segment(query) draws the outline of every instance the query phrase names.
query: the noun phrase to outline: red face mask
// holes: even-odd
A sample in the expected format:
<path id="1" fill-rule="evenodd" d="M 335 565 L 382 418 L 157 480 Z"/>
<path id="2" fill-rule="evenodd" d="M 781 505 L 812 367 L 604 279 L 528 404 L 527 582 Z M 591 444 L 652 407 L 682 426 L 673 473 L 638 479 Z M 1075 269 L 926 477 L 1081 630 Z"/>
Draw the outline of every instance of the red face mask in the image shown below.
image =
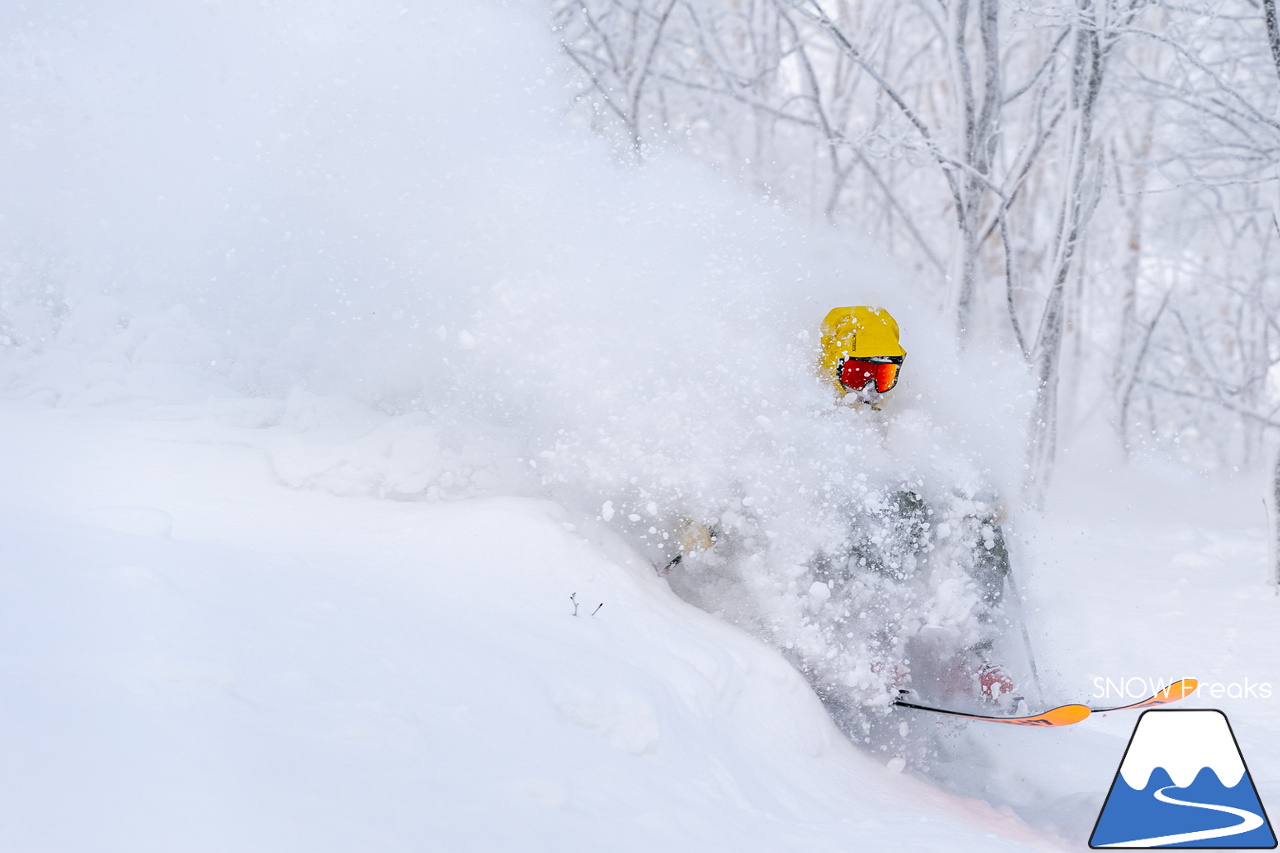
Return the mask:
<path id="1" fill-rule="evenodd" d="M 903 356 L 892 357 L 846 358 L 840 362 L 838 375 L 841 384 L 850 390 L 859 391 L 863 390 L 869 382 L 874 381 L 876 389 L 879 393 L 885 393 L 896 385 Z"/>

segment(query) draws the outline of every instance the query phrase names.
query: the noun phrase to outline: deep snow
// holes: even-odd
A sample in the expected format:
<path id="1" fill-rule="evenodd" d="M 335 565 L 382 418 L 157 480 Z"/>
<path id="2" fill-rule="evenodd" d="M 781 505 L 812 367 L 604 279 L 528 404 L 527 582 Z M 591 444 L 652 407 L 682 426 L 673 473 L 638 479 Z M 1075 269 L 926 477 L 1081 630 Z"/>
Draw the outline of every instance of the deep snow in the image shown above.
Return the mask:
<path id="1" fill-rule="evenodd" d="M 354 850 L 652 850 L 656 849 L 835 850 L 880 838 L 907 838 L 915 849 L 1022 849 L 1019 840 L 1051 850 L 1021 823 L 983 804 L 951 798 L 854 750 L 838 733 L 801 677 L 778 654 L 681 601 L 607 529 L 577 526 L 551 503 L 499 498 L 442 504 L 330 495 L 277 483 L 262 447 L 246 432 L 196 420 L 137 419 L 6 402 L 0 420 L 12 451 L 3 457 L 3 501 L 5 559 L 0 576 L 4 840 L 6 849 L 47 850 Z"/>
<path id="2" fill-rule="evenodd" d="M 128 412 L 10 400 L 0 407 L 9 452 L 0 457 L 0 513 L 6 557 L 0 572 L 0 737 L 5 761 L 2 830 L 7 848 L 40 850 L 255 849 L 845 849 L 891 843 L 917 850 L 1077 849 L 1088 835 L 1137 715 L 1116 713 L 1058 732 L 946 725 L 945 750 L 924 779 L 898 772 L 891 759 L 850 746 L 800 676 L 773 650 L 683 602 L 615 530 L 549 502 L 517 497 L 423 502 L 331 493 L 282 477 L 276 459 L 324 458 L 330 442 L 299 434 L 293 422 L 241 426 L 225 404 L 198 413 L 159 406 Z M 1137 469 L 1109 475 L 1107 500 L 1084 501 L 1096 480 L 1061 483 L 1058 505 L 1025 533 L 1023 575 L 1041 666 L 1057 700 L 1088 698 L 1095 678 L 1196 676 L 1210 684 L 1280 683 L 1273 655 L 1275 594 L 1265 583 L 1262 515 L 1247 518 L 1243 494 L 1197 488 L 1218 510 L 1187 509 L 1170 500 L 1176 476 Z M 1186 705 L 1227 710 L 1265 804 L 1280 795 L 1280 737 L 1271 700 L 1195 697 Z M 382 452 L 346 443 L 349 465 L 374 464 Z M 264 401 L 244 400 L 244 415 L 271 407 Z M 937 723 L 903 714 L 913 727 Z"/>
<path id="3" fill-rule="evenodd" d="M 928 760 L 850 746 L 810 689 L 774 649 L 679 599 L 651 566 L 676 518 L 751 513 L 763 556 L 753 580 L 794 652 L 825 656 L 789 589 L 797 563 L 826 534 L 810 496 L 866 478 L 999 488 L 1011 502 L 1011 546 L 1049 702 L 1088 699 L 1096 679 L 1197 677 L 1210 684 L 1280 683 L 1259 484 L 1212 485 L 1148 460 L 1127 467 L 1082 443 L 1069 447 L 1048 513 L 1037 517 L 1017 507 L 1020 427 L 1030 396 L 1014 357 L 986 351 L 955 355 L 932 308 L 940 295 L 868 260 L 874 251 L 788 217 L 671 155 L 643 168 L 617 166 L 601 143 L 563 127 L 559 59 L 536 5 L 351 3 L 92 4 L 66 1 L 0 11 L 6 59 L 0 89 L 12 116 L 0 138 L 0 467 L 0 542 L 0 739 L 4 752 L 0 837 L 7 849 L 859 849 L 888 843 L 914 850 L 1063 849 L 1086 839 L 1134 721 L 1121 713 L 1054 733 L 949 724 L 904 713 L 908 741 L 929 743 Z M 831 415 L 827 391 L 808 374 L 818 318 L 835 303 L 891 305 L 911 355 L 891 409 L 880 420 Z M 1264 802 L 1279 792 L 1280 742 L 1272 698 L 1192 699 L 1229 712 Z"/>

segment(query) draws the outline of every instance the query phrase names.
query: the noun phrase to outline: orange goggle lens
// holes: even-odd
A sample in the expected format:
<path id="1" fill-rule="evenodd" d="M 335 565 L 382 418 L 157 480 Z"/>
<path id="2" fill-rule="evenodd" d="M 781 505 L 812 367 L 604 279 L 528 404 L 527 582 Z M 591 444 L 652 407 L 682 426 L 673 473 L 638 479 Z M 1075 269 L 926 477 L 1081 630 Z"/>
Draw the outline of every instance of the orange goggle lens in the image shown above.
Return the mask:
<path id="1" fill-rule="evenodd" d="M 896 385 L 903 357 L 879 357 L 875 358 L 847 358 L 841 361 L 839 367 L 839 380 L 849 390 L 861 391 L 871 382 L 875 383 L 876 390 L 880 393 L 885 393 Z"/>

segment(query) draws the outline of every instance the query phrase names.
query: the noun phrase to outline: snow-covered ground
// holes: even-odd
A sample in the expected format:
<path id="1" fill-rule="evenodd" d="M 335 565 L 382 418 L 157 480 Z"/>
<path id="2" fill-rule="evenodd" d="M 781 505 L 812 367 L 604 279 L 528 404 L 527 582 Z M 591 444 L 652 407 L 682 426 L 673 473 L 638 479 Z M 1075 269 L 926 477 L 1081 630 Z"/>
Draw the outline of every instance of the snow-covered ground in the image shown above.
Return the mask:
<path id="1" fill-rule="evenodd" d="M 0 846 L 7 850 L 620 850 L 1077 849 L 1088 835 L 1134 720 L 1120 713 L 1055 732 L 958 725 L 901 712 L 904 726 L 938 745 L 927 763 L 851 746 L 779 651 L 679 599 L 650 562 L 673 515 L 753 507 L 770 551 L 761 582 L 786 592 L 787 557 L 811 546 L 803 496 L 881 476 L 984 481 L 1016 494 L 1019 430 L 1030 397 L 1014 358 L 985 350 L 958 357 L 929 307 L 934 300 L 831 233 L 802 227 L 693 166 L 668 157 L 642 169 L 616 166 L 601 143 L 560 125 L 559 58 L 537 7 L 517 4 L 207 3 L 197 15 L 155 2 L 66 3 L 0 13 L 8 60 L 0 80 L 12 118 L 0 140 L 0 484 Z M 1149 460 L 1126 466 L 1072 446 L 1045 515 L 1012 507 L 1011 546 L 1048 702 L 1090 699 L 1097 680 L 1198 678 L 1225 691 L 1266 683 L 1272 695 L 1189 699 L 1228 711 L 1264 802 L 1280 795 L 1277 632 L 1258 482 L 1210 484 Z M 817 317 L 849 301 L 892 305 L 911 357 L 885 424 L 830 416 L 824 390 L 808 376 Z"/>
<path id="2" fill-rule="evenodd" d="M 141 420 L 7 402 L 0 420 L 11 452 L 3 457 L 5 562 L 0 573 L 4 847 L 17 850 L 516 850 L 660 849 L 835 850 L 877 839 L 909 839 L 913 849 L 1053 849 L 1026 826 L 985 804 L 947 796 L 860 753 L 843 740 L 801 677 L 776 653 L 681 601 L 607 530 L 578 527 L 551 503 L 499 498 L 444 504 L 336 496 L 281 485 L 261 446 L 235 431 L 200 422 Z"/>
<path id="3" fill-rule="evenodd" d="M 128 412 L 10 400 L 1 405 L 4 563 L 0 568 L 0 724 L 5 848 L 26 850 L 311 849 L 573 850 L 624 849 L 838 850 L 889 843 L 917 850 L 1076 849 L 1087 836 L 1137 715 L 1128 712 L 1053 731 L 947 725 L 949 749 L 923 778 L 849 745 L 802 678 L 773 650 L 686 603 L 610 528 L 545 501 L 497 497 L 450 502 L 397 500 L 298 486 L 279 461 L 328 452 L 289 423 L 242 425 L 268 402 L 243 400 L 241 417 L 157 406 Z M 1193 481 L 1181 483 L 1217 508 L 1185 507 L 1170 476 L 1130 471 L 1111 475 L 1104 498 L 1088 502 L 1081 483 L 1062 482 L 1058 501 L 1020 544 L 1033 639 L 1052 700 L 1087 699 L 1096 679 L 1198 677 L 1208 684 L 1280 684 L 1274 655 L 1276 597 L 1265 581 L 1262 513 Z M 1280 734 L 1272 699 L 1194 697 L 1187 705 L 1227 710 L 1265 803 L 1280 796 Z M 355 439 L 345 444 L 351 465 L 378 460 Z"/>

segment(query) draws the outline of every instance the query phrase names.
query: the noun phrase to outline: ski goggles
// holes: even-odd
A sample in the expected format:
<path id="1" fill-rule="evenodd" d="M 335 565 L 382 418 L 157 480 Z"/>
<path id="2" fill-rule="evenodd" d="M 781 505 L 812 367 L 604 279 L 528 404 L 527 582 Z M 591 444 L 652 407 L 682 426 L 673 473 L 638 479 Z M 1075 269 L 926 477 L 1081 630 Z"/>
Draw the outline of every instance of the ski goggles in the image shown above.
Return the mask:
<path id="1" fill-rule="evenodd" d="M 904 356 L 890 357 L 846 358 L 840 361 L 838 371 L 839 380 L 845 388 L 855 391 L 862 391 L 869 383 L 874 382 L 876 390 L 880 393 L 884 393 L 895 387 Z"/>

